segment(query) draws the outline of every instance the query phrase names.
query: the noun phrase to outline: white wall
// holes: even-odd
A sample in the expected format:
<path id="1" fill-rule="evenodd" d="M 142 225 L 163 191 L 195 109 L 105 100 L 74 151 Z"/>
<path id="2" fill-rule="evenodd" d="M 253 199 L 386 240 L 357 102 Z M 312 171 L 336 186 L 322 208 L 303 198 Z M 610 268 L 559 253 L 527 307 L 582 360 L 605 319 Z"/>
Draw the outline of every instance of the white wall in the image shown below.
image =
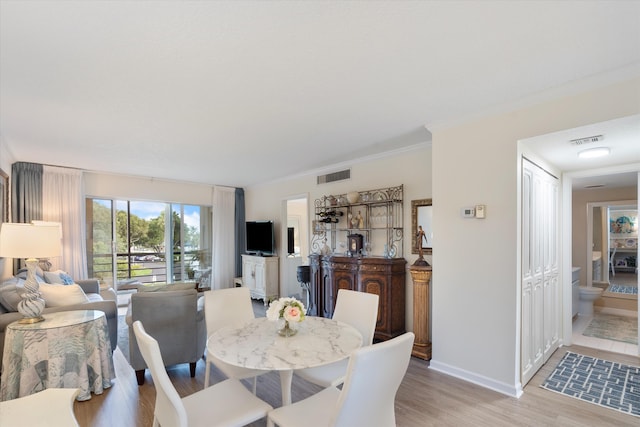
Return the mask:
<path id="1" fill-rule="evenodd" d="M 411 244 L 416 240 L 411 237 L 411 200 L 418 199 L 431 198 L 431 147 L 426 143 L 408 150 L 351 164 L 337 166 L 330 170 L 259 185 L 245 189 L 246 211 L 247 220 L 274 220 L 276 227 L 276 236 L 280 239 L 282 226 L 281 209 L 281 201 L 292 195 L 309 193 L 310 216 L 313 215 L 313 202 L 324 195 L 343 194 L 352 191 L 363 191 L 393 186 L 404 185 L 403 216 L 404 232 L 403 253 L 408 262 L 407 268 L 418 256 L 411 254 Z M 316 185 L 316 175 L 344 169 L 351 166 L 351 179 L 334 183 Z M 412 330 L 413 321 L 412 298 L 412 285 L 410 275 L 407 269 L 406 287 L 407 293 L 406 330 Z M 281 258 L 286 250 L 281 241 L 276 241 L 278 251 Z M 314 219 L 310 217 L 308 225 L 310 228 L 310 221 Z M 431 262 L 430 257 L 425 257 Z"/>
<path id="2" fill-rule="evenodd" d="M 0 135 L 0 167 L 6 174 L 11 174 L 11 166 L 15 161 L 12 154 L 7 150 L 6 143 L 2 135 Z"/>
<path id="3" fill-rule="evenodd" d="M 580 94 L 543 102 L 535 106 L 476 120 L 449 128 L 431 129 L 433 137 L 433 227 L 441 236 L 434 245 L 433 296 L 433 356 L 431 367 L 512 395 L 519 395 L 519 332 L 520 324 L 518 204 L 519 191 L 518 140 L 634 114 L 640 113 L 640 78 L 629 81 Z M 462 219 L 459 213 L 460 207 L 487 204 L 487 216 L 484 220 Z"/>
<path id="4" fill-rule="evenodd" d="M 207 206 L 212 206 L 213 198 L 213 185 L 200 184 L 157 179 L 156 178 L 136 177 L 95 172 L 84 172 L 85 194 L 88 196 L 146 201 L 158 201 Z"/>

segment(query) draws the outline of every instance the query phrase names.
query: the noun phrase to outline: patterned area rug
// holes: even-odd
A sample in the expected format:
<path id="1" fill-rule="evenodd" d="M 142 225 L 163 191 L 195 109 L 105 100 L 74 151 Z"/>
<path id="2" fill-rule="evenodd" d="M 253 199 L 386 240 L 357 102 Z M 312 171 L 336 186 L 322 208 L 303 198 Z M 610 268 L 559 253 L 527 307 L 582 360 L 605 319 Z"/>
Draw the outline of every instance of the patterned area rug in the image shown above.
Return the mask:
<path id="1" fill-rule="evenodd" d="M 630 366 L 569 352 L 567 352 L 558 365 L 546 380 L 541 384 L 542 388 L 601 406 L 616 410 L 624 413 L 640 417 L 640 367 Z"/>
<path id="2" fill-rule="evenodd" d="M 634 294 L 638 295 L 638 289 L 636 286 L 624 285 L 617 285 L 613 284 L 608 287 L 608 291 L 613 293 Z"/>
<path id="3" fill-rule="evenodd" d="M 620 298 L 637 299 L 638 294 L 638 290 L 637 286 L 626 285 L 622 285 L 610 284 L 606 289 L 603 294 L 603 296 L 608 296 Z"/>
<path id="4" fill-rule="evenodd" d="M 582 335 L 587 336 L 612 340 L 633 344 L 638 344 L 638 319 L 634 317 L 621 316 L 599 313 L 595 313 L 593 318 L 582 334 Z"/>

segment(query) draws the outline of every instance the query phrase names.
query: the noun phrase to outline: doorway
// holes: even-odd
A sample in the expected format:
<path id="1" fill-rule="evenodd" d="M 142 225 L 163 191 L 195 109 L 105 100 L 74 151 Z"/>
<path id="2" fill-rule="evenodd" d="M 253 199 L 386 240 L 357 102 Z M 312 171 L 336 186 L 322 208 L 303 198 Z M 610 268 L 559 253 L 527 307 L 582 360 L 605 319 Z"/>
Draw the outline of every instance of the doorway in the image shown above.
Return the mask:
<path id="1" fill-rule="evenodd" d="M 638 355 L 638 349 L 638 273 L 637 269 L 638 233 L 638 206 L 636 200 L 618 200 L 591 202 L 586 205 L 587 217 L 585 230 L 587 238 L 586 243 L 586 285 L 603 289 L 602 296 L 594 302 L 594 316 L 587 318 L 579 315 L 574 317 L 572 327 L 572 343 L 625 354 Z M 635 187 L 627 193 L 637 193 Z M 614 196 L 615 192 L 611 190 L 610 195 Z"/>
<path id="2" fill-rule="evenodd" d="M 283 200 L 282 207 L 282 224 L 283 224 L 281 236 L 282 245 L 281 268 L 281 285 L 280 290 L 281 296 L 292 296 L 304 301 L 303 289 L 298 282 L 297 277 L 297 267 L 308 264 L 309 246 L 308 234 L 309 235 L 308 195 L 296 195 Z"/>
<path id="3" fill-rule="evenodd" d="M 561 270 L 562 306 L 562 340 L 564 345 L 574 344 L 573 327 L 573 270 L 578 266 L 580 273 L 579 285 L 587 285 L 587 265 L 591 263 L 591 254 L 587 256 L 586 230 L 587 202 L 606 200 L 637 200 L 640 165 L 637 160 L 637 149 L 630 151 L 640 135 L 640 115 L 634 115 L 529 138 L 520 141 L 520 149 L 523 155 L 531 156 L 542 165 L 557 171 L 562 178 L 562 210 L 561 231 L 562 237 L 561 250 L 562 266 Z M 585 148 L 574 142 L 587 135 L 599 135 L 598 140 L 602 143 L 602 135 L 607 140 L 602 144 L 611 148 L 611 155 L 605 158 L 584 160 L 577 153 Z M 581 203 L 576 203 L 575 194 L 587 190 L 601 193 L 598 198 L 583 199 Z M 607 254 L 604 254 L 603 269 L 608 268 Z M 620 188 L 626 188 L 628 195 L 619 196 Z M 633 354 L 638 355 L 638 347 L 634 346 Z"/>

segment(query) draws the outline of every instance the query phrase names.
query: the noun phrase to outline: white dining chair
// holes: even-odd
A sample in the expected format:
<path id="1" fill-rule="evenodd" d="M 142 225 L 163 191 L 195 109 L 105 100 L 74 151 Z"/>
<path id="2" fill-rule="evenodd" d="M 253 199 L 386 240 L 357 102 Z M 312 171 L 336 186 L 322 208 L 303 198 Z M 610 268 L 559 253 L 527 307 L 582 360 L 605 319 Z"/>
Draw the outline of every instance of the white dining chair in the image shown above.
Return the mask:
<path id="1" fill-rule="evenodd" d="M 0 402 L 0 425 L 4 427 L 40 426 L 57 427 L 76 427 L 79 425 L 75 417 L 73 409 L 75 399 L 81 389 L 67 388 L 50 388 L 27 396 L 2 402 Z"/>
<path id="2" fill-rule="evenodd" d="M 372 344 L 374 334 L 377 320 L 379 299 L 378 295 L 364 292 L 353 291 L 344 289 L 339 289 L 334 312 L 332 319 L 340 321 L 350 325 L 357 329 L 361 333 L 363 340 L 363 346 L 368 346 Z M 317 385 L 324 387 L 338 386 L 344 381 L 344 377 L 346 373 L 348 362 L 348 358 L 340 361 L 316 367 L 296 370 L 295 374 L 308 381 Z"/>
<path id="3" fill-rule="evenodd" d="M 235 287 L 226 289 L 212 290 L 204 293 L 204 307 L 207 336 L 211 336 L 214 332 L 223 327 L 236 324 L 241 324 L 255 318 L 253 310 L 249 289 L 245 287 Z M 268 371 L 244 368 L 229 364 L 214 356 L 210 349 L 206 350 L 206 362 L 204 386 L 209 387 L 211 364 L 215 365 L 226 377 L 240 380 L 253 378 L 253 394 L 256 394 L 257 376 L 267 373 Z"/>
<path id="4" fill-rule="evenodd" d="M 275 409 L 268 414 L 267 427 L 293 427 L 303 425 L 310 427 L 317 426 L 349 427 L 358 426 L 395 427 L 395 397 L 408 367 L 414 338 L 413 332 L 408 332 L 393 339 L 361 348 L 353 352 L 350 357 L 346 377 L 341 390 L 335 387 L 329 387 L 307 398 L 292 404 Z"/>
<path id="5" fill-rule="evenodd" d="M 142 355 L 149 369 L 156 388 L 156 396 L 153 427 L 239 426 L 243 426 L 265 417 L 272 407 L 251 393 L 237 379 L 228 379 L 185 397 L 181 398 L 174 387 L 165 369 L 158 343 L 155 339 L 145 332 L 143 325 L 139 320 L 133 323 L 134 332 Z"/>

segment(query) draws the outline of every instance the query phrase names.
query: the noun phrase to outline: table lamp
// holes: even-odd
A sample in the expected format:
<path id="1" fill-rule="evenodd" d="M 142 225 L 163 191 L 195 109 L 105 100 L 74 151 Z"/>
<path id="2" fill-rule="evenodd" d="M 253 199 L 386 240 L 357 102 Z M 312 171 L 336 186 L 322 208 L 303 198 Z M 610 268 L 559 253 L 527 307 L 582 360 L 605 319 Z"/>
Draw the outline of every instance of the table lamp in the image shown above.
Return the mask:
<path id="1" fill-rule="evenodd" d="M 27 276 L 24 286 L 25 291 L 22 295 L 22 299 L 18 304 L 18 310 L 24 317 L 19 323 L 35 323 L 45 320 L 41 315 L 46 303 L 41 297 L 35 272 L 38 264 L 38 258 L 43 258 L 60 256 L 62 252 L 61 237 L 61 225 L 57 223 L 42 225 L 15 223 L 3 223 L 0 229 L 0 257 L 26 258 Z"/>

